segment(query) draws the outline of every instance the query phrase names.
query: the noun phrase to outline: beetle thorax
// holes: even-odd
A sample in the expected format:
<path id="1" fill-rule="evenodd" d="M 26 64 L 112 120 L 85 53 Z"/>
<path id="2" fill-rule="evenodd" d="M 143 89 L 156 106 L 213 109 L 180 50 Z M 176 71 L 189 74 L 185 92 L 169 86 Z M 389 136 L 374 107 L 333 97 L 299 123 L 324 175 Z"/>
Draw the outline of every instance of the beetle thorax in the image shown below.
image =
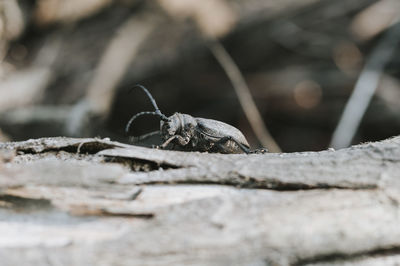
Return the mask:
<path id="1" fill-rule="evenodd" d="M 165 140 L 166 140 L 173 136 L 178 135 L 179 135 L 186 139 L 191 140 L 195 133 L 195 128 L 197 125 L 195 118 L 186 114 L 176 113 L 174 114 L 168 118 L 168 121 L 161 121 L 161 125 L 160 128 L 162 136 Z"/>

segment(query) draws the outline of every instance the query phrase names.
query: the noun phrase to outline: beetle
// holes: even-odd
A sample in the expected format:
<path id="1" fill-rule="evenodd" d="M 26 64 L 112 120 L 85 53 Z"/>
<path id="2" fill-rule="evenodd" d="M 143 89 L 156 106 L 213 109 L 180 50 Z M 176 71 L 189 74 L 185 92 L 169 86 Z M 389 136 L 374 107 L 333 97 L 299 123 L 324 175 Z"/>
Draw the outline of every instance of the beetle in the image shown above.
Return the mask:
<path id="1" fill-rule="evenodd" d="M 153 115 L 160 118 L 160 130 L 142 136 L 137 139 L 142 139 L 155 134 L 160 134 L 163 140 L 160 148 L 164 149 L 171 144 L 174 149 L 188 151 L 194 151 L 220 153 L 253 153 L 245 137 L 240 130 L 230 125 L 220 121 L 209 119 L 193 117 L 187 114 L 175 113 L 169 117 L 163 114 L 158 107 L 151 93 L 142 85 L 134 86 L 141 88 L 147 95 L 156 111 L 147 111 L 138 113 L 131 117 L 126 126 L 125 130 L 128 135 L 130 127 L 134 120 L 143 115 Z M 260 150 L 255 152 L 259 154 Z M 264 148 L 261 153 L 265 152 Z"/>

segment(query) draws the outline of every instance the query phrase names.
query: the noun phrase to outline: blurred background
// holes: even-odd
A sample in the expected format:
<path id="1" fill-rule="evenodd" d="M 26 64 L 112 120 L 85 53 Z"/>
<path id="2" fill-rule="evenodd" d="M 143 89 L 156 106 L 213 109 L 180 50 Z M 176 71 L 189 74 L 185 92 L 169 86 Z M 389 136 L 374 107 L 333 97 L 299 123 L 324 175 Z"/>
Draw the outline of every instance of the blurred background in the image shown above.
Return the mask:
<path id="1" fill-rule="evenodd" d="M 240 129 L 254 148 L 266 145 L 255 133 L 244 110 L 249 107 L 241 101 L 228 75 L 227 68 L 210 45 L 215 43 L 221 46 L 243 76 L 250 92 L 267 129 L 283 151 L 321 150 L 331 146 L 341 148 L 350 144 L 383 139 L 400 133 L 400 30 L 398 25 L 400 8 L 400 0 L 338 0 L 280 0 L 153 0 L 2 0 L 0 7 L 0 141 L 21 140 L 46 136 L 105 137 L 125 142 L 129 140 L 124 131 L 127 122 L 134 113 L 153 110 L 149 100 L 140 89 L 132 89 L 135 84 L 142 84 L 150 90 L 163 113 L 168 116 L 176 112 L 223 121 Z M 145 116 L 135 121 L 130 131 L 134 136 L 156 130 L 159 126 L 158 118 Z"/>

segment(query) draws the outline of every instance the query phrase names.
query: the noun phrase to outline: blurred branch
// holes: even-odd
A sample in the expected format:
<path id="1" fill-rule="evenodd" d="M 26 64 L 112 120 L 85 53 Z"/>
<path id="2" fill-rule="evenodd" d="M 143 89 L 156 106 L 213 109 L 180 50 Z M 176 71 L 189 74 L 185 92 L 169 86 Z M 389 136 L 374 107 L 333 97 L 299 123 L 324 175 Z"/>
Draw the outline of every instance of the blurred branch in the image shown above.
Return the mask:
<path id="1" fill-rule="evenodd" d="M 33 138 L 44 135 L 44 134 L 53 136 L 64 135 L 64 125 L 71 112 L 72 107 L 68 105 L 33 105 L 29 106 L 24 106 L 8 110 L 2 113 L 0 117 L 0 127 L 5 133 L 9 134 L 12 139 Z M 0 135 L 0 143 L 1 141 L 1 133 Z M 39 130 L 41 127 L 43 131 Z"/>
<path id="2" fill-rule="evenodd" d="M 0 82 L 0 111 L 19 107 L 24 106 L 31 104 L 41 97 L 51 77 L 51 69 L 44 67 L 33 67 L 23 70 L 17 71 L 11 74 L 5 79 Z"/>
<path id="3" fill-rule="evenodd" d="M 6 1 L 1 1 L 0 4 L 1 13 L 0 16 L 1 24 L 0 35 L 2 39 L 10 40 L 14 40 L 19 37 L 24 30 L 25 26 L 24 16 L 22 11 L 20 8 L 19 3 L 15 0 L 10 0 Z"/>
<path id="4" fill-rule="evenodd" d="M 154 28 L 155 24 L 152 18 L 146 18 L 134 16 L 129 19 L 119 28 L 103 54 L 94 76 L 89 85 L 87 98 L 91 101 L 92 106 L 90 107 L 100 114 L 108 114 L 116 86 L 122 78 L 131 63 L 135 58 L 140 47 Z"/>
<path id="5" fill-rule="evenodd" d="M 36 106 L 31 106 L 16 108 L 3 113 L 0 122 L 2 124 L 15 126 L 18 125 L 22 125 L 32 123 L 53 123 L 51 124 L 59 123 L 61 124 L 65 122 L 68 116 L 71 111 L 71 106 L 61 105 L 34 105 Z"/>
<path id="6" fill-rule="evenodd" d="M 0 142 L 5 142 L 10 141 L 10 137 L 6 135 L 6 134 L 1 131 L 1 128 L 0 131 Z"/>
<path id="7" fill-rule="evenodd" d="M 67 132 L 71 135 L 79 135 L 80 131 L 88 118 L 89 111 L 97 115 L 104 117 L 109 113 L 116 87 L 126 72 L 130 64 L 135 58 L 140 47 L 154 28 L 155 24 L 152 19 L 145 19 L 142 17 L 133 16 L 124 23 L 117 31 L 103 54 L 97 67 L 94 76 L 89 85 L 86 98 L 75 106 L 67 124 Z"/>
<path id="8" fill-rule="evenodd" d="M 7 1 L 0 1 L 0 64 L 2 63 L 7 53 L 9 46 L 9 42 L 18 38 L 23 32 L 25 28 L 25 24 L 24 15 L 20 7 L 18 2 L 15 0 L 9 0 Z"/>
<path id="9" fill-rule="evenodd" d="M 35 102 L 39 102 L 41 98 L 44 95 L 46 88 L 53 78 L 54 71 L 52 67 L 62 47 L 62 39 L 58 37 L 54 38 L 49 38 L 44 42 L 31 62 L 31 66 L 7 73 L 4 79 L 0 80 L 0 111 L 18 108 L 34 104 Z"/>
<path id="10" fill-rule="evenodd" d="M 237 19 L 237 15 L 232 8 L 230 3 L 225 0 L 204 0 L 200 1 L 196 0 L 157 0 L 167 13 L 171 14 L 174 19 L 185 19 L 188 17 L 192 18 L 196 23 L 202 34 L 208 37 L 217 38 L 225 35 L 230 31 L 231 31 Z"/>
<path id="11" fill-rule="evenodd" d="M 375 92 L 378 85 L 386 64 L 391 58 L 400 40 L 400 23 L 396 23 L 393 27 L 388 30 L 379 43 L 374 49 L 368 60 L 357 81 L 354 90 L 347 103 L 337 126 L 333 134 L 330 146 L 334 148 L 343 148 L 349 146 L 357 130 L 367 108 Z"/>
<path id="12" fill-rule="evenodd" d="M 190 0 L 159 0 L 159 2 L 166 11 L 175 17 L 182 18 L 191 17 L 196 23 L 201 33 L 208 41 L 209 48 L 226 73 L 232 84 L 238 97 L 243 110 L 254 132 L 260 143 L 272 152 L 280 152 L 280 148 L 276 143 L 265 126 L 265 124 L 257 108 L 246 83 L 240 71 L 233 60 L 218 40 L 218 38 L 227 34 L 233 27 L 237 19 L 237 15 L 227 1 L 223 0 L 206 0 L 202 1 Z"/>
<path id="13" fill-rule="evenodd" d="M 62 0 L 37 0 L 36 7 L 34 17 L 35 22 L 40 25 L 44 25 L 51 24 L 57 22 L 72 22 L 77 21 L 83 18 L 89 17 L 110 5 L 114 0 L 70 0 L 66 1 Z"/>
<path id="14" fill-rule="evenodd" d="M 212 52 L 217 60 L 219 62 L 229 78 L 233 86 L 238 97 L 239 101 L 246 116 L 253 130 L 261 144 L 266 147 L 269 151 L 274 152 L 279 152 L 281 151 L 279 147 L 267 129 L 260 113 L 252 97 L 249 89 L 240 71 L 237 66 L 233 60 L 222 45 L 217 40 L 209 41 L 209 47 Z"/>
<path id="15" fill-rule="evenodd" d="M 366 41 L 371 39 L 388 29 L 391 26 L 397 22 L 396 20 L 400 7 L 400 1 L 396 0 L 382 0 L 375 3 L 366 8 L 357 14 L 353 20 L 350 27 L 353 34 L 357 38 L 362 41 Z"/>

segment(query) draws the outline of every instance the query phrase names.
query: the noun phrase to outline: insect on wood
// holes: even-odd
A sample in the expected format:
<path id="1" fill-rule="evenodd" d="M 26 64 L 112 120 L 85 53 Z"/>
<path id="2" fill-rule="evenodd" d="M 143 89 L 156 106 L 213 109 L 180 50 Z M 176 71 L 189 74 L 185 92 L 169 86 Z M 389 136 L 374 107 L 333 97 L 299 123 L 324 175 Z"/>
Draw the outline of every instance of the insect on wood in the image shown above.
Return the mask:
<path id="1" fill-rule="evenodd" d="M 177 150 L 206 152 L 223 153 L 265 153 L 266 149 L 251 151 L 248 142 L 240 130 L 228 124 L 216 120 L 201 118 L 196 118 L 187 114 L 175 113 L 169 117 L 163 114 L 158 107 L 153 97 L 147 89 L 141 85 L 135 85 L 139 87 L 146 93 L 156 111 L 146 111 L 135 114 L 129 121 L 126 126 L 126 133 L 129 133 L 130 126 L 134 120 L 141 116 L 148 115 L 156 116 L 160 118 L 160 130 L 138 137 L 138 139 L 143 139 L 151 135 L 160 134 L 163 141 L 160 148 L 164 149 L 170 147 Z"/>

